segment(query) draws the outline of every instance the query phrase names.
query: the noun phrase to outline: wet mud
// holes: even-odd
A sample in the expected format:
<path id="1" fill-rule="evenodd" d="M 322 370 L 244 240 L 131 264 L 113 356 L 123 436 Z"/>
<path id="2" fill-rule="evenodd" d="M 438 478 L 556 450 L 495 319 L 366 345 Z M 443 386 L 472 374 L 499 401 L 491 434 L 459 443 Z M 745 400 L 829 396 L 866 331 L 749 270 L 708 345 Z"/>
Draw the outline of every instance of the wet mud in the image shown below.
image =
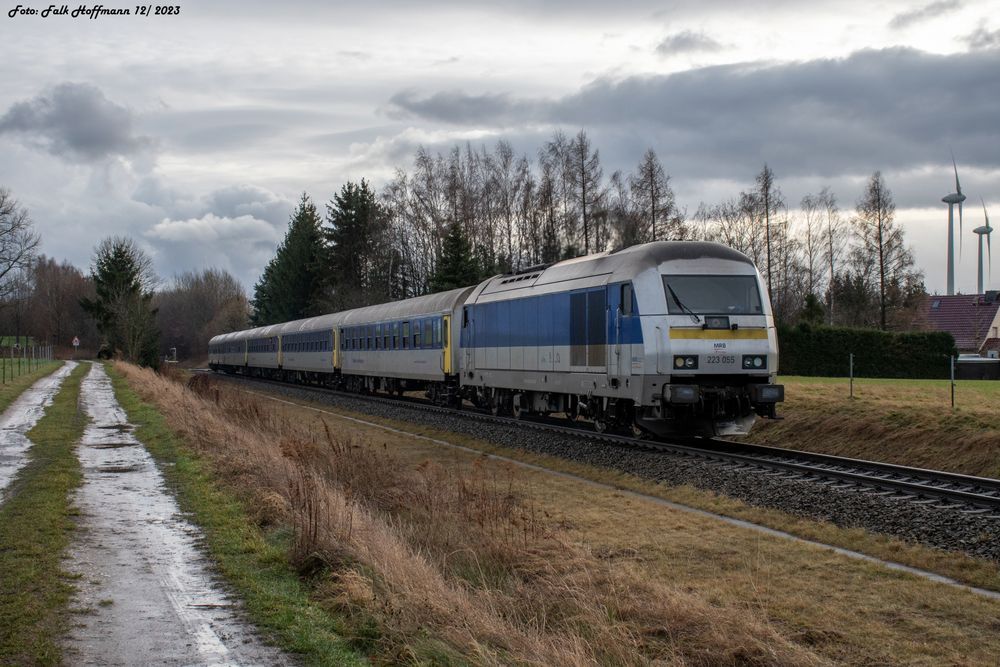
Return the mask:
<path id="1" fill-rule="evenodd" d="M 243 619 L 239 605 L 211 572 L 208 561 L 199 548 L 200 531 L 182 516 L 151 456 L 134 436 L 102 365 L 94 365 L 82 384 L 82 402 L 91 420 L 78 450 L 85 480 L 74 501 L 81 512 L 80 525 L 65 566 L 79 576 L 71 630 L 64 643 L 68 665 L 289 665 L 297 664 L 278 649 L 265 645 L 250 624 Z"/>
<path id="2" fill-rule="evenodd" d="M 42 417 L 46 408 L 51 405 L 63 382 L 75 366 L 76 362 L 67 362 L 53 373 L 39 380 L 17 398 L 0 417 L 0 502 L 2 502 L 4 491 L 27 461 L 27 453 L 32 444 L 26 434 L 35 426 Z"/>

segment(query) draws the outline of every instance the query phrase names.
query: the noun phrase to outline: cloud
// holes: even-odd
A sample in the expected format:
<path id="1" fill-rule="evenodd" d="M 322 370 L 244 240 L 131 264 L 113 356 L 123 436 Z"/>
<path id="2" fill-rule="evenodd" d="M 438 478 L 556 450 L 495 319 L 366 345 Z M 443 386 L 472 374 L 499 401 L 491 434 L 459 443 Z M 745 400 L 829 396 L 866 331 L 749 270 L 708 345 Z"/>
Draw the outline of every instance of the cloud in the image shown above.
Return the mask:
<path id="1" fill-rule="evenodd" d="M 968 35 L 962 38 L 969 46 L 973 50 L 995 49 L 1000 47 L 1000 29 L 992 31 L 987 30 L 984 25 L 980 25 L 978 28 Z"/>
<path id="2" fill-rule="evenodd" d="M 109 100 L 99 88 L 89 84 L 63 83 L 31 99 L 13 104 L 0 119 L 0 133 L 15 133 L 26 138 L 32 143 L 55 155 L 74 161 L 91 162 L 100 161 L 110 157 L 132 157 L 152 149 L 153 141 L 148 137 L 138 135 L 133 131 L 134 117 L 130 110 Z"/>
<path id="3" fill-rule="evenodd" d="M 921 7 L 896 14 L 889 22 L 889 27 L 898 30 L 906 28 L 914 24 L 938 17 L 948 12 L 961 7 L 961 2 L 958 0 L 937 0 Z"/>
<path id="4" fill-rule="evenodd" d="M 694 52 L 708 52 L 721 50 L 723 45 L 704 33 L 685 30 L 666 37 L 656 48 L 656 52 L 663 56 Z"/>
<path id="5" fill-rule="evenodd" d="M 859 51 L 848 57 L 776 64 L 754 63 L 708 67 L 663 75 L 600 79 L 567 96 L 553 99 L 524 99 L 505 95 L 419 94 L 413 91 L 394 97 L 395 105 L 432 122 L 478 128 L 495 124 L 521 128 L 586 127 L 605 159 L 619 157 L 629 167 L 649 145 L 675 163 L 685 178 L 741 178 L 767 161 L 789 173 L 821 176 L 870 173 L 873 169 L 905 169 L 942 162 L 951 143 L 960 159 L 983 168 L 997 169 L 1000 129 L 994 120 L 1000 104 L 1000 53 L 993 51 L 939 55 L 903 48 Z"/>
<path id="6" fill-rule="evenodd" d="M 390 98 L 387 112 L 390 116 L 397 119 L 414 117 L 460 124 L 476 124 L 484 121 L 500 125 L 513 123 L 536 114 L 538 105 L 534 100 L 516 99 L 507 93 L 467 94 L 458 90 L 438 92 L 428 95 L 421 95 L 413 90 L 406 90 L 395 94 Z"/>
<path id="7" fill-rule="evenodd" d="M 145 232 L 144 237 L 151 245 L 156 265 L 177 274 L 187 271 L 199 271 L 207 266 L 214 266 L 229 271 L 246 285 L 253 285 L 258 278 L 260 270 L 272 255 L 283 234 L 282 229 L 266 221 L 247 215 L 236 217 L 221 217 L 211 213 L 201 217 L 182 220 L 163 219 Z"/>
<path id="8" fill-rule="evenodd" d="M 249 216 L 256 219 L 264 220 L 276 226 L 285 226 L 295 205 L 290 201 L 266 189 L 251 185 L 244 184 L 225 187 L 211 192 L 204 200 L 209 211 L 224 218 L 241 218 Z"/>

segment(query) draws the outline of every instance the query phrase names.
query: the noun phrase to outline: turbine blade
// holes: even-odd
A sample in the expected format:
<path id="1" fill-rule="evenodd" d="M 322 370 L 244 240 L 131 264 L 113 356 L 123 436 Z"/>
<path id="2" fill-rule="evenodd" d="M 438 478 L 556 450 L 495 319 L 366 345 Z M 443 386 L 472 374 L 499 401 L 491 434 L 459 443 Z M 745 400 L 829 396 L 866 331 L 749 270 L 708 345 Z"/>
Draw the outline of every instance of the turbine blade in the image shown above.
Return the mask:
<path id="1" fill-rule="evenodd" d="M 987 232 L 986 233 L 988 256 L 988 274 L 990 283 L 992 282 L 991 275 L 992 260 L 991 247 L 991 236 L 992 228 L 991 228 L 984 200 L 981 197 L 981 201 L 983 206 Z"/>
<path id="2" fill-rule="evenodd" d="M 957 170 L 957 164 L 954 157 L 953 151 L 952 150 L 953 165 L 955 176 L 956 187 L 956 191 L 958 194 L 962 194 L 958 175 Z"/>

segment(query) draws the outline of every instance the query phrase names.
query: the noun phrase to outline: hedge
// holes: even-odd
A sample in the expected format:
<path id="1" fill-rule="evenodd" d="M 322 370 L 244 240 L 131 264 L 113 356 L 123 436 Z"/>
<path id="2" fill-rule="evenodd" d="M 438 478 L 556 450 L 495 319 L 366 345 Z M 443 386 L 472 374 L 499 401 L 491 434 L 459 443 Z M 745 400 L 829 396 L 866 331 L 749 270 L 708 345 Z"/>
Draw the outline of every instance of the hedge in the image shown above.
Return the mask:
<path id="1" fill-rule="evenodd" d="M 854 353 L 854 376 L 859 377 L 906 378 L 948 378 L 950 371 L 949 357 L 957 353 L 952 335 L 945 332 L 885 332 L 879 330 L 800 325 L 793 327 L 779 326 L 779 373 L 787 375 L 820 376 L 847 376 L 849 372 L 849 354 Z"/>

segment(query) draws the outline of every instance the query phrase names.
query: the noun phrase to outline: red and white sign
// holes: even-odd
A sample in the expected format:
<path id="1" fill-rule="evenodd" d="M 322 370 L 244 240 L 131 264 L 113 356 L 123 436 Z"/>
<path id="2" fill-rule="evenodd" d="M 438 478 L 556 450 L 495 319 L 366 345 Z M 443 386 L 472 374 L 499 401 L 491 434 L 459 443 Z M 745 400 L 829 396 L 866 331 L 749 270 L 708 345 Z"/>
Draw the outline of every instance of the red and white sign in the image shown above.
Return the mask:
<path id="1" fill-rule="evenodd" d="M 78 337 L 74 337 L 72 344 L 74 348 L 78 348 L 80 344 L 80 341 Z"/>

